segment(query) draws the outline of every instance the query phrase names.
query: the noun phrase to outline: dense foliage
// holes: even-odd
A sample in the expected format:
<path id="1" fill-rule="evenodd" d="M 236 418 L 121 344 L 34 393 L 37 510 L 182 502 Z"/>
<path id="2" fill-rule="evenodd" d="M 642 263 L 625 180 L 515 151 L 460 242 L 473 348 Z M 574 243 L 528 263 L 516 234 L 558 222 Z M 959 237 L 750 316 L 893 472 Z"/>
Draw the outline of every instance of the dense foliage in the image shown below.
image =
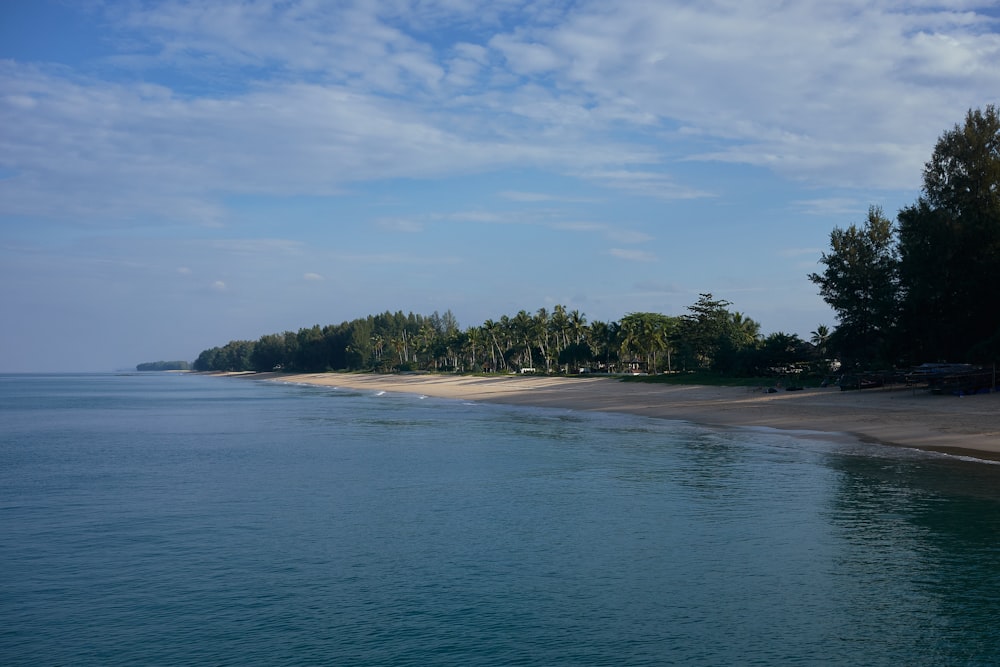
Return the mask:
<path id="1" fill-rule="evenodd" d="M 655 372 L 677 370 L 705 370 L 733 374 L 767 373 L 815 357 L 816 348 L 795 336 L 782 333 L 763 338 L 758 324 L 741 313 L 728 311 L 729 303 L 704 294 L 685 316 L 675 317 L 652 313 L 631 313 L 618 322 L 588 321 L 583 313 L 557 305 L 550 311 L 542 307 L 533 314 L 523 311 L 462 330 L 452 312 L 427 316 L 388 312 L 334 325 L 266 335 L 255 341 L 237 340 L 202 352 L 194 364 L 195 371 L 262 371 L 281 370 L 315 372 L 331 370 L 493 372 L 577 373 L 582 372 Z"/>
<path id="2" fill-rule="evenodd" d="M 1000 310 L 996 301 L 1000 282 L 1000 117 L 995 106 L 988 106 L 985 111 L 969 110 L 964 123 L 943 134 L 923 172 L 923 193 L 916 203 L 899 211 L 896 227 L 874 206 L 862 225 L 832 231 L 830 253 L 823 255 L 824 272 L 809 276 L 838 315 L 838 325 L 829 342 L 834 352 L 854 365 L 904 365 L 932 361 L 990 363 L 1000 358 Z"/>

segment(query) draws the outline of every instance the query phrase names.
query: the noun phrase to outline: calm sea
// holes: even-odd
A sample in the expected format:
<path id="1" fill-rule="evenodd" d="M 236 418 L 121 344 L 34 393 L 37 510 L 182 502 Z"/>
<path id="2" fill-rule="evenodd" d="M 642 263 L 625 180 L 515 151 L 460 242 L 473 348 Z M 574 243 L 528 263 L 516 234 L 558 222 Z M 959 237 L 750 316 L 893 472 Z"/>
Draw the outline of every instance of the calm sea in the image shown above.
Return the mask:
<path id="1" fill-rule="evenodd" d="M 886 447 L 762 431 L 718 430 L 628 416 L 521 408 L 177 374 L 0 376 L 0 663 L 7 665 L 986 665 L 1000 662 L 1000 466 Z"/>

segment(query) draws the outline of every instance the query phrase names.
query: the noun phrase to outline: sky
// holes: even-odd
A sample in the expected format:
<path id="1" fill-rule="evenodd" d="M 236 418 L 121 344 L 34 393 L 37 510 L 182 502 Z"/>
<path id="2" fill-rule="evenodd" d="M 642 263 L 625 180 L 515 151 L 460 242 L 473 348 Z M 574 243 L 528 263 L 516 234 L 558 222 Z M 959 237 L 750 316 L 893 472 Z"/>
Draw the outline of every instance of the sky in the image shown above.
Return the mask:
<path id="1" fill-rule="evenodd" d="M 604 322 L 645 310 L 679 316 L 705 292 L 759 322 L 764 334 L 781 331 L 802 336 L 837 321 L 810 281 L 834 228 L 863 223 L 870 205 L 881 206 L 890 218 L 919 197 L 923 169 L 939 136 L 962 122 L 967 111 L 1000 102 L 1000 12 L 995 1 L 562 0 L 198 1 L 2 0 L 0 18 L 0 372 L 106 371 L 155 360 L 193 360 L 203 350 L 237 339 L 351 320 L 386 311 L 454 313 L 462 327 L 559 304 Z"/>

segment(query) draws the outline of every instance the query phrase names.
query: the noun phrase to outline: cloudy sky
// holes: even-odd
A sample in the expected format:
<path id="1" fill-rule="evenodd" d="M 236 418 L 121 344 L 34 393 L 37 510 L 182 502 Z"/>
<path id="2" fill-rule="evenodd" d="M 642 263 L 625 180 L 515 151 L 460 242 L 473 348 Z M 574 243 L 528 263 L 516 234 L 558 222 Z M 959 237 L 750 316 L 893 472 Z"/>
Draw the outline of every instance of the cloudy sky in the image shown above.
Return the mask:
<path id="1" fill-rule="evenodd" d="M 390 0 L 366 2 L 231 0 L 195 1 L 3 0 L 0 14 L 0 371 L 111 370 L 159 359 L 194 359 L 201 350 L 230 341 L 390 311 L 453 311 L 462 326 L 560 303 L 603 321 L 641 310 L 680 315 L 703 291 L 728 300 L 770 332 L 808 333 L 835 320 L 808 280 L 833 228 L 863 221 L 869 204 L 881 205 L 890 217 L 918 197 L 922 170 L 937 138 L 975 109 L 1000 100 L 1000 12 L 993 0 L 864 0 L 787 2 L 775 0 Z"/>

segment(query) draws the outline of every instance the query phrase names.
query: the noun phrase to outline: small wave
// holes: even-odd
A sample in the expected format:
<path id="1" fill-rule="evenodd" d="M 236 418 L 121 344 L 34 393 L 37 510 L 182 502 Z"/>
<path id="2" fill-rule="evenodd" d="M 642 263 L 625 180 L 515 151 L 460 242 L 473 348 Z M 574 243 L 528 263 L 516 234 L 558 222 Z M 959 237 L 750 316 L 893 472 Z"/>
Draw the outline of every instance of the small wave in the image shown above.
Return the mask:
<path id="1" fill-rule="evenodd" d="M 1000 465 L 1000 460 L 979 457 L 966 454 L 954 454 L 946 452 L 933 450 L 920 450 L 914 449 L 914 451 L 918 451 L 926 455 L 941 457 L 954 460 L 992 465 Z"/>

